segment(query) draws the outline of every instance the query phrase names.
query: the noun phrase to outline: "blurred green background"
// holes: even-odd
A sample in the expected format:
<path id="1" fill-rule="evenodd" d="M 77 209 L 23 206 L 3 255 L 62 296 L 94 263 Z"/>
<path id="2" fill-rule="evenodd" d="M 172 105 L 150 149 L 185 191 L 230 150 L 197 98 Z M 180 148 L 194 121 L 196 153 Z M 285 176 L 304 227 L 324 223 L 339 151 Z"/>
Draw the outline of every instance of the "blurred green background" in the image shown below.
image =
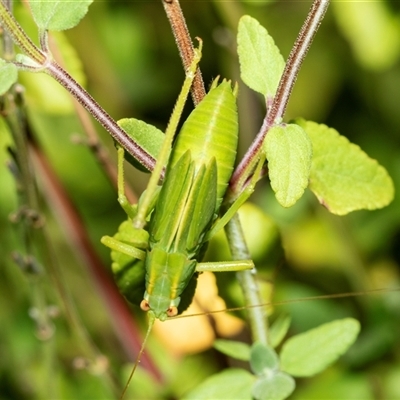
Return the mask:
<path id="1" fill-rule="evenodd" d="M 362 322 L 362 334 L 350 352 L 334 366 L 314 378 L 298 381 L 298 388 L 290 399 L 400 399 L 400 297 L 398 292 L 364 293 L 370 289 L 399 289 L 400 241 L 400 211 L 398 195 L 389 207 L 374 212 L 359 211 L 342 218 L 330 215 L 309 192 L 290 210 L 277 205 L 266 179 L 251 199 L 268 215 L 268 227 L 248 227 L 250 232 L 267 239 L 256 258 L 267 292 L 273 287 L 273 302 L 328 294 L 364 292 L 362 296 L 331 300 L 302 301 L 274 307 L 275 312 L 290 312 L 293 319 L 291 335 L 340 317 L 353 316 Z M 117 311 L 104 288 L 100 289 L 87 263 L 75 246 L 65 225 L 65 216 L 54 213 L 54 201 L 46 190 L 41 170 L 34 171 L 39 186 L 41 210 L 46 218 L 48 239 L 37 238 L 38 244 L 56 255 L 55 267 L 43 265 L 39 274 L 24 273 L 11 259 L 14 251 L 26 254 L 22 224 L 11 224 L 9 217 L 18 207 L 16 184 L 6 165 L 11 158 L 5 149 L 12 144 L 6 124 L 0 123 L 0 399 L 113 399 L 113 387 L 124 384 L 132 355 L 127 350 L 131 343 L 124 335 L 124 327 L 116 322 Z M 333 2 L 306 59 L 289 104 L 286 121 L 299 116 L 331 126 L 357 144 L 387 169 L 394 181 L 396 189 L 400 187 L 400 3 L 382 2 Z M 184 78 L 178 52 L 160 1 L 95 1 L 84 20 L 72 31 L 51 36 L 68 69 L 115 119 L 134 116 L 164 129 Z M 115 191 L 88 148 L 71 140 L 74 135 L 83 138 L 83 128 L 65 91 L 45 75 L 23 73 L 20 82 L 25 86 L 27 111 L 36 138 L 75 206 L 109 280 L 109 253 L 99 242 L 102 235 L 114 233 L 125 216 L 117 204 Z M 240 80 L 235 40 L 237 23 L 241 15 L 248 14 L 258 19 L 273 37 L 286 59 L 310 6 L 309 2 L 263 1 L 181 1 L 192 37 L 199 36 L 205 41 L 201 66 L 206 85 L 219 75 L 239 82 L 240 157 L 260 127 L 264 112 L 262 99 L 246 88 Z M 179 350 L 159 340 L 154 333 L 147 351 L 164 380 L 155 384 L 152 375 L 140 370 L 127 398 L 180 398 L 190 387 L 226 365 L 227 361 L 214 351 Z M 65 284 L 81 321 L 81 329 L 71 322 L 61 300 L 60 282 Z M 145 188 L 147 176 L 128 167 L 126 178 L 138 194 Z M 26 9 L 17 4 L 15 15 L 34 39 L 38 35 Z M 95 123 L 100 136 L 115 159 L 115 152 L 109 136 Z M 136 328 L 146 325 L 142 314 L 132 307 Z M 186 333 L 186 340 L 193 341 L 193 336 Z"/>

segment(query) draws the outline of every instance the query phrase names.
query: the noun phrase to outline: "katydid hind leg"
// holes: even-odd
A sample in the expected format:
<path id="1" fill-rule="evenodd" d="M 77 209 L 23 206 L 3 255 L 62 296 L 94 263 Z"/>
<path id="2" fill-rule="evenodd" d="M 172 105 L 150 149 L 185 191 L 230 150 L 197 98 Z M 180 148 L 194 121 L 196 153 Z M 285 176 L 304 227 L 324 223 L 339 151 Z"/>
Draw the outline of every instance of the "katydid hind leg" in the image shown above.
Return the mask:
<path id="1" fill-rule="evenodd" d="M 127 255 L 140 260 L 144 260 L 146 256 L 146 252 L 129 244 L 120 241 L 112 237 L 108 236 L 103 236 L 101 239 L 101 243 L 106 246 L 113 250 Z"/>

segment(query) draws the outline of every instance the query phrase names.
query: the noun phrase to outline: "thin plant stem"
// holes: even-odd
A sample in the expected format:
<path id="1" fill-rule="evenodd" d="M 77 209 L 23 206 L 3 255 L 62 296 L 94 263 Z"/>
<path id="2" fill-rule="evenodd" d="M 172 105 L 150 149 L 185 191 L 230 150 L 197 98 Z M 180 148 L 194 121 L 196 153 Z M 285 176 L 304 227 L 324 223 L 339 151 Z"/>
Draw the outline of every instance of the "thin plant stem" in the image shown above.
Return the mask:
<path id="1" fill-rule="evenodd" d="M 50 54 L 38 48 L 31 40 L 9 11 L 5 5 L 0 0 L 0 20 L 1 24 L 16 44 L 33 60 L 39 65 L 34 68 L 27 68 L 34 72 L 38 72 L 42 71 L 46 72 L 55 79 L 75 97 L 111 135 L 111 136 L 147 169 L 151 172 L 155 165 L 155 159 L 151 156 L 132 139 L 126 133 L 96 101 L 91 97 L 89 93 L 76 82 L 62 67 L 52 60 Z M 42 45 L 47 49 L 47 39 L 45 34 L 41 34 L 41 39 Z"/>
<path id="2" fill-rule="evenodd" d="M 63 280 L 56 276 L 57 272 L 55 257 L 43 219 L 38 210 L 38 199 L 29 150 L 26 139 L 26 122 L 25 115 L 21 107 L 13 102 L 13 96 L 10 92 L 7 97 L 11 100 L 8 105 L 8 112 L 5 116 L 5 120 L 12 134 L 16 149 L 15 156 L 17 162 L 21 204 L 19 214 L 23 211 L 25 215 L 19 222 L 22 230 L 26 256 L 23 258 L 32 266 L 38 266 L 31 282 L 32 304 L 31 311 L 37 327 L 37 336 L 47 343 L 43 349 L 45 353 L 44 359 L 47 367 L 49 377 L 54 366 L 55 356 L 53 343 L 54 339 L 54 327 L 48 312 L 48 301 L 42 286 L 43 282 L 42 265 L 56 284 L 58 292 L 65 304 L 69 322 L 75 327 L 75 332 L 80 340 L 81 350 L 91 361 L 98 360 L 99 353 L 89 338 L 85 329 L 72 306 Z M 116 388 L 114 381 L 106 372 L 105 377 L 109 382 L 111 387 Z M 48 395 L 54 396 L 53 387 L 49 382 Z M 49 352 L 53 353 L 51 358 Z"/>
<path id="3" fill-rule="evenodd" d="M 181 314 L 177 316 L 169 318 L 168 321 L 172 321 L 176 319 L 189 318 L 200 316 L 217 314 L 231 312 L 245 311 L 251 308 L 265 308 L 293 304 L 304 302 L 327 300 L 357 297 L 371 296 L 373 295 L 380 296 L 384 294 L 391 293 L 400 292 L 400 287 L 392 288 L 386 287 L 384 288 L 371 289 L 366 291 L 350 292 L 323 295 L 302 297 L 270 302 L 264 302 L 260 304 L 255 304 L 251 306 L 243 306 L 227 308 L 198 313 L 188 314 Z"/>
<path id="4" fill-rule="evenodd" d="M 109 275 L 105 273 L 105 267 L 94 249 L 86 230 L 82 223 L 82 219 L 59 180 L 52 170 L 45 156 L 32 137 L 30 141 L 30 150 L 37 170 L 41 178 L 42 184 L 53 212 L 61 222 L 71 247 L 83 262 L 102 298 L 105 302 L 105 306 L 108 310 L 114 330 L 130 360 L 135 360 L 140 346 L 141 339 L 138 334 L 138 330 L 133 321 L 126 303 L 119 294 L 116 287 L 111 283 Z M 80 320 L 68 290 L 63 283 L 62 271 L 58 269 L 53 273 L 55 282 L 57 286 L 57 290 L 63 300 L 69 322 L 73 326 L 85 349 L 92 349 L 92 356 L 94 360 L 101 358 L 101 354 L 95 347 L 85 327 Z M 141 362 L 145 367 L 157 380 L 161 380 L 161 375 L 150 358 L 146 354 Z"/>
<path id="5" fill-rule="evenodd" d="M 192 62 L 194 55 L 194 48 L 186 23 L 183 13 L 178 0 L 162 0 L 162 3 L 173 32 L 175 39 L 185 71 L 188 70 Z M 191 90 L 192 98 L 195 106 L 203 99 L 206 93 L 203 80 L 200 69 L 198 66 Z"/>
<path id="6" fill-rule="evenodd" d="M 262 144 L 268 131 L 275 123 L 279 123 L 283 118 L 289 98 L 302 63 L 326 11 L 330 0 L 316 0 L 313 4 L 305 21 L 287 61 L 277 92 L 271 107 L 264 120 L 258 135 L 231 178 L 228 204 L 233 202 L 234 200 L 245 187 L 258 162 Z M 251 306 L 261 303 L 257 284 L 255 271 L 244 271 L 236 273 L 245 297 L 246 305 L 250 307 L 248 313 L 253 340 L 258 340 L 264 343 L 268 343 L 268 323 L 264 309 Z M 237 214 L 230 222 L 225 229 L 234 259 L 248 258 L 250 256 L 246 248 L 244 237 Z"/>
<path id="7" fill-rule="evenodd" d="M 251 333 L 253 341 L 259 341 L 265 344 L 268 344 L 268 321 L 265 308 L 259 307 L 251 307 L 252 305 L 261 304 L 261 299 L 258 284 L 256 278 L 256 269 L 254 268 L 251 270 L 237 272 L 237 277 L 243 292 L 246 306 L 250 306 L 247 310 L 248 321 L 251 329 Z M 234 260 L 241 260 L 250 259 L 251 257 L 247 247 L 238 214 L 236 213 L 226 226 L 225 230 L 230 248 L 231 253 Z"/>
<path id="8" fill-rule="evenodd" d="M 310 10 L 293 47 L 286 63 L 274 100 L 265 117 L 262 125 L 255 139 L 236 169 L 233 174 L 230 182 L 231 192 L 237 194 L 243 190 L 243 186 L 251 174 L 256 164 L 257 159 L 266 135 L 269 129 L 274 125 L 281 122 L 284 116 L 289 98 L 298 75 L 303 61 L 307 53 L 326 12 L 329 5 L 329 0 L 315 0 Z"/>
<path id="9" fill-rule="evenodd" d="M 82 87 L 60 66 L 53 60 L 46 65 L 45 71 L 55 79 L 73 95 L 75 99 L 85 107 L 92 115 L 111 135 L 118 143 L 132 155 L 145 167 L 150 171 L 154 170 L 155 163 L 155 159 L 144 150 L 130 137 L 126 133 L 115 121 L 93 98 L 86 90 Z"/>
<path id="10" fill-rule="evenodd" d="M 290 53 L 271 108 L 267 117 L 269 125 L 279 123 L 283 118 L 286 111 L 288 101 L 291 94 L 302 64 L 307 54 L 313 40 L 321 24 L 329 5 L 329 0 L 315 0 L 302 27 L 295 43 Z"/>
<path id="11" fill-rule="evenodd" d="M 22 204 L 17 215 L 22 221 L 23 236 L 25 247 L 26 257 L 15 256 L 16 261 L 30 263 L 33 270 L 40 270 L 42 260 L 47 272 L 56 286 L 64 307 L 67 319 L 73 327 L 83 354 L 90 360 L 90 366 L 98 371 L 99 365 L 103 373 L 103 377 L 116 394 L 119 390 L 117 382 L 108 369 L 105 359 L 91 339 L 77 312 L 69 291 L 62 276 L 60 268 L 56 268 L 57 260 L 43 219 L 39 213 L 39 204 L 34 171 L 34 166 L 40 169 L 39 177 L 46 178 L 52 188 L 57 181 L 39 148 L 35 144 L 25 115 L 22 91 L 19 85 L 15 85 L 4 97 L 4 104 L 3 115 L 13 137 L 16 149 L 13 153 L 17 164 L 16 175 Z M 130 318 L 129 311 L 104 272 L 105 268 L 101 266 L 92 272 L 99 286 L 108 286 L 107 299 L 107 304 L 113 312 L 109 314 L 116 326 L 115 331 L 120 334 L 120 339 L 131 359 L 135 359 L 134 349 L 140 342 Z M 34 285 L 32 286 L 34 310 L 33 316 L 37 325 L 38 336 L 43 340 L 54 342 L 53 334 L 55 329 L 47 312 L 48 305 L 45 293 L 38 285 L 39 279 L 33 279 Z M 51 204 L 60 206 L 59 210 L 61 215 L 68 214 L 68 223 L 74 227 L 82 225 L 82 219 L 74 215 L 68 202 L 66 194 L 61 190 L 54 190 Z M 102 264 L 93 249 L 84 229 L 80 229 L 80 235 L 71 235 L 75 238 L 79 236 L 75 248 L 81 249 L 85 260 L 90 267 Z M 54 354 L 49 359 L 51 349 L 54 353 L 54 343 L 50 343 L 51 347 L 47 346 L 45 359 L 49 368 L 48 375 L 52 377 Z M 143 361 L 156 378 L 160 380 L 160 375 L 149 358 L 144 356 Z M 47 395 L 51 397 L 57 397 L 49 382 Z M 0 16 L 6 15 L 11 24 L 15 21 L 10 13 L 3 14 L 0 6 Z M 3 46 L 4 50 L 12 51 L 13 47 Z M 13 54 L 6 53 L 7 59 L 13 59 Z M 6 30 L 4 39 L 11 33 Z M 20 34 L 25 35 L 21 28 Z"/>
<path id="12" fill-rule="evenodd" d="M 117 188 L 117 169 L 114 162 L 110 157 L 108 149 L 104 145 L 99 137 L 92 120 L 82 105 L 76 98 L 72 97 L 75 112 L 82 126 L 87 138 L 86 140 L 78 138 L 74 140 L 75 143 L 87 145 L 92 152 L 105 174 L 116 190 Z M 60 66 L 64 68 L 62 56 L 58 48 L 50 35 L 49 37 L 50 47 L 53 55 Z M 126 181 L 125 186 L 125 194 L 131 203 L 137 203 L 137 196 Z"/>

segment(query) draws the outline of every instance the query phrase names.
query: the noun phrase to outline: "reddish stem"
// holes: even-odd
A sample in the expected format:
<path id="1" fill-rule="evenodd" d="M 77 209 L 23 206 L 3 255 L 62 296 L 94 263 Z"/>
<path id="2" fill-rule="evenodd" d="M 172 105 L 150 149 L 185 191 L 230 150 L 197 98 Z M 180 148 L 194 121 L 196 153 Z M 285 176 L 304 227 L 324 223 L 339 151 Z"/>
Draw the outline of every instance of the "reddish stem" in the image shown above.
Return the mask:
<path id="1" fill-rule="evenodd" d="M 69 239 L 71 246 L 77 254 L 79 254 L 101 296 L 108 311 L 114 330 L 120 341 L 130 361 L 134 361 L 141 346 L 141 338 L 128 307 L 113 283 L 102 262 L 95 251 L 85 228 L 82 224 L 82 219 L 59 180 L 52 169 L 40 148 L 34 143 L 33 138 L 30 138 L 30 145 L 36 166 L 45 188 L 47 201 L 52 207 L 55 215 L 60 219 L 67 238 Z M 145 353 L 141 360 L 143 365 L 158 381 L 162 380 L 160 372 L 149 357 Z"/>
<path id="2" fill-rule="evenodd" d="M 284 116 L 289 98 L 298 75 L 303 61 L 315 36 L 329 5 L 329 0 L 315 0 L 302 27 L 286 63 L 278 88 L 271 107 L 269 109 L 258 134 L 233 174 L 230 182 L 230 186 L 233 193 L 237 194 L 243 190 L 243 186 L 252 173 L 266 135 L 271 127 L 281 122 Z"/>
<path id="3" fill-rule="evenodd" d="M 152 171 L 155 165 L 155 159 L 142 149 L 115 121 L 92 97 L 87 91 L 83 88 L 61 67 L 53 60 L 46 65 L 45 71 L 55 79 L 73 95 L 93 116 L 111 135 L 115 140 L 131 154 L 145 167 L 150 171 Z"/>

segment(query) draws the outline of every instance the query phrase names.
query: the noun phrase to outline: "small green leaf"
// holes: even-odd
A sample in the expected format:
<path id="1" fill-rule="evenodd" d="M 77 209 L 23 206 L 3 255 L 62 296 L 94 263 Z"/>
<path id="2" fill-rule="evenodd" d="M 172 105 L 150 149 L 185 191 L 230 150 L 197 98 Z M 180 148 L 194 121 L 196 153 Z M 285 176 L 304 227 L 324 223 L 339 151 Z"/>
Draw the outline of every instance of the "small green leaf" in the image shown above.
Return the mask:
<path id="1" fill-rule="evenodd" d="M 291 318 L 289 314 L 281 314 L 271 325 L 269 335 L 269 341 L 272 347 L 275 348 L 279 345 L 287 333 L 290 326 L 291 320 Z"/>
<path id="2" fill-rule="evenodd" d="M 12 85 L 17 81 L 18 75 L 17 68 L 14 64 L 10 63 L 8 63 L 4 60 L 0 58 L 0 95 L 2 95 L 9 90 Z"/>
<path id="3" fill-rule="evenodd" d="M 89 6 L 94 0 L 71 0 L 67 1 L 63 0 L 31 0 L 30 5 L 33 17 L 38 27 L 42 30 L 47 30 L 60 31 L 72 28 L 78 24 L 87 12 Z"/>
<path id="4" fill-rule="evenodd" d="M 371 210 L 386 207 L 394 198 L 394 186 L 392 180 L 385 169 L 375 160 L 371 158 L 356 145 L 349 142 L 347 138 L 340 135 L 337 131 L 322 124 L 301 120 L 295 122 L 303 127 L 311 139 L 313 146 L 313 157 L 310 175 L 310 183 L 309 187 L 317 197 L 319 201 L 331 212 L 338 215 L 344 215 L 354 210 L 367 209 Z"/>
<path id="5" fill-rule="evenodd" d="M 126 118 L 118 121 L 118 125 L 144 149 L 149 154 L 156 159 L 159 154 L 165 137 L 164 133 L 154 126 L 133 118 Z M 140 163 L 125 151 L 125 158 L 135 167 L 142 171 L 149 172 Z"/>
<path id="6" fill-rule="evenodd" d="M 295 204 L 297 200 L 301 197 L 308 184 L 312 158 L 312 144 L 306 132 L 300 126 L 293 124 L 275 126 L 270 129 L 265 139 L 264 146 L 268 162 L 269 175 L 271 182 L 271 186 L 279 203 L 285 207 L 289 207 Z"/>
<path id="7" fill-rule="evenodd" d="M 293 378 L 285 373 L 280 371 L 276 371 L 269 376 L 264 376 L 258 379 L 253 386 L 252 393 L 253 397 L 257 400 L 282 400 L 287 398 L 294 390 L 295 386 L 295 382 Z"/>
<path id="8" fill-rule="evenodd" d="M 252 400 L 251 393 L 255 378 L 252 374 L 245 370 L 241 369 L 235 369 L 231 368 L 223 371 L 223 372 L 216 374 L 207 379 L 200 385 L 182 398 L 185 400 L 207 400 L 211 399 L 226 400 L 238 399 L 243 400 Z"/>
<path id="9" fill-rule="evenodd" d="M 246 343 L 235 341 L 229 340 L 219 339 L 214 341 L 213 347 L 217 350 L 226 355 L 239 360 L 246 361 L 250 361 L 250 346 Z"/>
<path id="10" fill-rule="evenodd" d="M 275 351 L 271 347 L 264 344 L 260 342 L 255 342 L 251 349 L 251 357 L 250 362 L 251 368 L 254 373 L 258 375 L 264 374 L 266 370 L 277 369 L 279 365 L 279 360 L 277 355 Z"/>
<path id="11" fill-rule="evenodd" d="M 360 323 L 356 320 L 351 318 L 347 318 L 325 324 L 301 334 L 294 336 L 284 343 L 280 357 L 281 361 L 281 370 L 286 372 L 294 376 L 305 377 L 314 375 L 322 371 L 344 354 L 355 341 L 360 330 Z"/>
<path id="12" fill-rule="evenodd" d="M 241 78 L 247 86 L 269 98 L 273 98 L 276 92 L 285 64 L 284 60 L 273 40 L 265 28 L 261 26 L 257 20 L 249 16 L 243 16 L 240 20 L 238 30 L 238 50 L 241 72 Z"/>

